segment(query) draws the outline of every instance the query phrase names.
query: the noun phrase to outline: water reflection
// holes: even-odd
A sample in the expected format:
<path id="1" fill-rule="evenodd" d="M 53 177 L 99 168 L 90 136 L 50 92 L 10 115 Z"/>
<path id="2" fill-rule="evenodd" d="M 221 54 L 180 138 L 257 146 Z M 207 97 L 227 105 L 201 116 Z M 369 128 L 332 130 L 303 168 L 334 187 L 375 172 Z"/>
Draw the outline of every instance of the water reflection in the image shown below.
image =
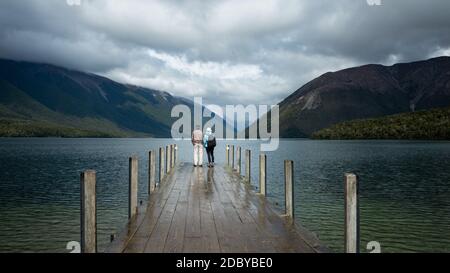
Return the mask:
<path id="1" fill-rule="evenodd" d="M 343 251 L 343 173 L 350 171 L 356 172 L 361 180 L 361 224 L 362 250 L 368 241 L 380 241 L 383 252 L 450 251 L 450 172 L 448 166 L 450 159 L 450 142 L 334 141 L 282 140 L 278 151 L 267 153 L 267 186 L 268 198 L 272 203 L 284 204 L 283 160 L 288 159 L 294 160 L 296 220 L 319 235 L 320 239 L 337 251 Z M 100 251 L 108 243 L 110 234 L 119 232 L 127 220 L 128 176 L 128 157 L 136 153 L 139 158 L 139 200 L 147 199 L 147 165 L 148 151 L 172 143 L 170 139 L 0 139 L 0 252 L 29 251 L 41 251 L 64 252 L 67 241 L 79 241 L 79 173 L 87 168 L 97 170 L 98 216 L 98 238 Z M 203 167 L 196 170 L 206 187 L 211 187 L 220 174 L 209 168 Z M 252 162 L 258 162 L 259 142 L 232 141 L 226 143 L 252 150 Z M 189 141 L 178 143 L 180 161 L 191 162 L 192 146 Z M 221 141 L 216 149 L 216 163 L 222 165 L 225 161 L 225 142 Z M 253 164 L 251 171 L 253 176 L 252 185 L 257 186 L 258 164 Z"/>

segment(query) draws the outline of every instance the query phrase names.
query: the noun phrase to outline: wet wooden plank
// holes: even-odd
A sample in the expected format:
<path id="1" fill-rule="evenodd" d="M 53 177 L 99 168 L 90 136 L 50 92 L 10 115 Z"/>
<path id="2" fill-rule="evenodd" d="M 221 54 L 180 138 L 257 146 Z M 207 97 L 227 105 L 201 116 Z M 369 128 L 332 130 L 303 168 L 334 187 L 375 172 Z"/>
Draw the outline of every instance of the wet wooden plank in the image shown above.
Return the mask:
<path id="1" fill-rule="evenodd" d="M 191 178 L 189 188 L 188 204 L 187 219 L 185 237 L 201 237 L 200 222 L 200 202 L 199 198 L 200 198 L 199 186 L 202 182 L 203 172 L 203 168 L 194 168 L 192 177 Z"/>
<path id="2" fill-rule="evenodd" d="M 200 202 L 201 224 L 201 237 L 204 243 L 204 252 L 212 253 L 216 253 L 220 252 L 220 247 L 217 234 L 215 221 L 212 209 L 210 200 L 204 199 Z"/>
<path id="3" fill-rule="evenodd" d="M 167 238 L 164 248 L 164 253 L 179 253 L 183 252 L 186 223 L 188 207 L 189 186 L 192 172 L 188 172 L 186 167 L 183 173 L 184 174 L 183 178 L 178 179 L 174 189 L 179 190 L 179 196 L 178 201 L 176 205 L 175 212 L 171 224 Z"/>
<path id="4" fill-rule="evenodd" d="M 137 215 L 143 218 L 139 221 L 132 221 L 129 223 L 134 223 L 135 229 L 133 233 L 128 232 L 128 239 L 123 247 L 123 252 L 130 253 L 135 253 L 144 252 L 147 243 L 149 239 L 149 236 L 153 231 L 160 217 L 164 207 L 169 198 L 178 176 L 176 173 L 166 177 L 166 182 L 165 187 L 157 188 L 149 201 L 144 215 L 141 214 Z M 110 251 L 112 252 L 119 252 L 117 248 Z"/>
<path id="5" fill-rule="evenodd" d="M 271 209 L 265 198 L 261 198 L 251 193 L 247 184 L 239 183 L 240 177 L 233 176 L 226 180 L 231 183 L 224 186 L 232 187 L 233 190 L 226 191 L 229 195 L 232 202 L 237 209 L 236 210 L 240 216 L 242 221 L 249 223 L 246 228 L 254 228 L 243 237 L 250 238 L 250 243 L 246 242 L 249 252 L 254 252 L 255 249 L 263 249 L 269 251 L 276 250 L 276 252 L 314 252 L 314 250 L 295 233 L 294 228 L 291 221 L 282 218 Z M 263 243 L 259 247 L 258 243 Z M 228 176 L 225 172 L 224 177 Z M 253 220 L 255 224 L 253 226 Z"/>
<path id="6" fill-rule="evenodd" d="M 232 171 L 220 166 L 213 168 L 195 168 L 189 164 L 180 163 L 166 178 L 161 187 L 157 187 L 150 199 L 144 215 L 138 215 L 141 221 L 134 223 L 134 231 L 129 233 L 129 238 L 123 240 L 126 247 L 122 250 L 115 248 L 117 252 L 202 252 L 206 253 L 223 252 L 315 252 L 319 250 L 328 250 L 306 230 L 288 218 L 280 216 L 263 196 L 257 195 L 241 177 Z"/>
<path id="7" fill-rule="evenodd" d="M 153 231 L 150 236 L 145 247 L 144 252 L 147 253 L 162 253 L 164 250 L 167 238 L 172 221 L 176 206 L 175 204 L 167 204 L 164 208 Z"/>
<path id="8" fill-rule="evenodd" d="M 183 180 L 183 176 L 173 174 L 172 182 L 172 190 L 167 194 L 167 198 L 160 216 L 154 228 L 149 237 L 146 245 L 144 251 L 146 253 L 160 253 L 164 251 L 172 222 L 174 217 L 175 211 L 177 206 L 181 191 L 177 185 Z M 178 173 L 186 175 L 186 171 L 182 171 Z"/>
<path id="9" fill-rule="evenodd" d="M 176 206 L 175 213 L 173 217 L 163 252 L 168 253 L 179 253 L 183 252 L 185 232 L 186 225 L 187 209 L 188 209 L 187 202 L 178 202 Z"/>
<path id="10" fill-rule="evenodd" d="M 219 244 L 221 252 L 228 253 L 235 252 L 240 253 L 244 252 L 244 247 L 241 242 L 237 242 L 240 238 L 236 236 L 235 230 L 235 226 L 228 219 L 225 214 L 224 208 L 221 203 L 215 202 L 211 202 L 214 217 Z"/>
<path id="11" fill-rule="evenodd" d="M 273 246 L 272 238 L 263 235 L 265 235 L 260 229 L 257 223 L 249 211 L 250 205 L 249 199 L 247 195 L 249 194 L 248 190 L 244 184 L 239 183 L 239 181 L 235 181 L 227 174 L 220 170 L 219 169 L 220 174 L 225 178 L 223 186 L 227 190 L 223 191 L 228 195 L 235 213 L 238 217 L 240 221 L 240 225 L 237 226 L 237 232 L 239 232 L 241 240 L 246 252 L 275 252 L 275 248 Z M 231 214 L 231 207 L 228 208 Z"/>

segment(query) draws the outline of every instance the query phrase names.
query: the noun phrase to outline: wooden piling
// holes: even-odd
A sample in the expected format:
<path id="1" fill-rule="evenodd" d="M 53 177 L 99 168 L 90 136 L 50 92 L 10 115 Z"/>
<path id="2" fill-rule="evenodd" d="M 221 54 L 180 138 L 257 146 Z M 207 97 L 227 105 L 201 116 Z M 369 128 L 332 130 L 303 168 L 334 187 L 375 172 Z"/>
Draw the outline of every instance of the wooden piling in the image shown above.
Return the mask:
<path id="1" fill-rule="evenodd" d="M 137 201 L 138 179 L 138 158 L 134 156 L 129 158 L 129 218 L 133 218 L 137 212 Z"/>
<path id="2" fill-rule="evenodd" d="M 176 144 L 173 146 L 175 147 L 174 158 L 174 163 L 176 166 L 178 159 L 178 145 Z"/>
<path id="3" fill-rule="evenodd" d="M 249 183 L 251 183 L 251 150 L 246 150 L 245 153 L 246 158 L 245 171 L 245 180 Z"/>
<path id="4" fill-rule="evenodd" d="M 175 146 L 173 143 L 171 146 L 171 169 L 173 169 L 175 164 L 174 159 L 175 161 L 175 154 L 174 156 L 175 152 Z"/>
<path id="5" fill-rule="evenodd" d="M 169 146 L 167 146 L 169 145 L 165 146 L 165 162 L 166 160 L 165 164 L 166 168 L 165 170 L 165 173 L 168 174 L 170 170 L 170 155 Z"/>
<path id="6" fill-rule="evenodd" d="M 164 148 L 160 147 L 159 150 L 159 183 L 161 184 L 164 178 L 165 174 L 165 169 L 164 165 L 165 161 L 164 156 Z"/>
<path id="7" fill-rule="evenodd" d="M 266 196 L 266 184 L 267 180 L 266 176 L 267 170 L 267 162 L 266 164 L 267 156 L 264 154 L 260 154 L 259 159 L 259 180 L 260 194 L 264 196 Z"/>
<path id="8" fill-rule="evenodd" d="M 235 146 L 233 145 L 231 145 L 231 169 L 234 170 L 235 160 Z"/>
<path id="9" fill-rule="evenodd" d="M 223 164 L 215 167 L 216 176 L 213 168 L 208 169 L 207 174 L 189 164 L 180 164 L 169 176 L 164 177 L 164 184 L 153 193 L 151 202 L 152 206 L 145 206 L 139 207 L 139 213 L 127 223 L 115 240 L 106 248 L 105 253 L 152 253 L 171 252 L 226 253 L 232 251 L 243 253 L 247 252 L 254 253 L 271 251 L 276 252 L 317 252 L 321 253 L 329 251 L 314 235 L 299 225 L 293 225 L 293 218 L 278 216 L 274 207 L 261 196 L 256 196 L 250 185 L 240 186 L 235 182 L 242 181 Z M 251 240 L 251 245 L 247 245 L 250 235 L 249 228 L 257 227 L 256 234 L 260 240 Z M 227 198 L 228 202 L 219 202 L 225 200 L 221 197 Z M 215 197 L 219 198 L 216 202 L 212 202 Z M 224 234 L 230 237 L 223 239 Z M 216 233 L 215 227 L 219 228 Z"/>
<path id="10" fill-rule="evenodd" d="M 227 143 L 226 148 L 226 158 L 227 166 L 231 165 L 230 164 L 229 151 L 229 146 Z"/>
<path id="11" fill-rule="evenodd" d="M 239 175 L 241 174 L 241 147 L 237 147 L 236 158 L 237 163 L 236 166 L 236 170 Z"/>
<path id="12" fill-rule="evenodd" d="M 294 218 L 294 180 L 293 173 L 294 165 L 292 160 L 285 160 L 284 164 L 285 182 L 285 212 L 286 216 Z"/>
<path id="13" fill-rule="evenodd" d="M 176 151 L 177 147 L 176 149 L 176 144 L 173 144 L 173 152 L 172 150 L 173 156 L 172 154 L 173 165 L 172 167 L 174 168 L 176 164 Z"/>
<path id="14" fill-rule="evenodd" d="M 155 151 L 149 151 L 148 172 L 148 193 L 149 195 L 155 190 L 156 186 L 156 179 L 155 174 L 156 168 L 155 155 Z"/>
<path id="15" fill-rule="evenodd" d="M 359 209 L 358 194 L 359 190 L 358 183 L 358 176 L 352 173 L 346 173 L 345 176 L 345 253 L 359 253 L 360 234 L 359 233 Z"/>
<path id="16" fill-rule="evenodd" d="M 81 253 L 97 253 L 97 238 L 96 233 L 97 233 L 96 210 L 96 172 L 92 170 L 88 170 L 81 173 L 80 177 L 81 185 Z"/>

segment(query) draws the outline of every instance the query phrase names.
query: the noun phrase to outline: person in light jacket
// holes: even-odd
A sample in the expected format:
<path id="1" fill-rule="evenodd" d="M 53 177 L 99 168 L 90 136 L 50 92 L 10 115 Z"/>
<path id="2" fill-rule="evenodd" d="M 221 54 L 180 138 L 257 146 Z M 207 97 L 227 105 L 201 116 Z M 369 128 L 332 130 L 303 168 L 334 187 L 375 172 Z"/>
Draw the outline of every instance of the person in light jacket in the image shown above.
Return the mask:
<path id="1" fill-rule="evenodd" d="M 208 159 L 208 167 L 214 167 L 214 149 L 216 145 L 216 139 L 214 135 L 212 132 L 211 128 L 207 128 L 206 132 L 203 139 L 203 143 L 207 153 Z"/>
<path id="2" fill-rule="evenodd" d="M 202 145 L 203 135 L 202 131 L 200 130 L 200 126 L 197 125 L 195 130 L 193 131 L 191 141 L 194 147 L 194 167 L 198 167 L 196 166 L 202 167 L 203 159 L 203 149 Z"/>

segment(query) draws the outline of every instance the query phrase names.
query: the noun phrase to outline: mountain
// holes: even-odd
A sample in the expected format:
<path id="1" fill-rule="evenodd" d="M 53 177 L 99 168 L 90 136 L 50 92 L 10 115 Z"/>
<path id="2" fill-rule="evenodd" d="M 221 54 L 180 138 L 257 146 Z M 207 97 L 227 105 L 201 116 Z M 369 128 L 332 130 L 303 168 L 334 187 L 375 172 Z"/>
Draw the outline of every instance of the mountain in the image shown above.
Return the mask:
<path id="1" fill-rule="evenodd" d="M 280 136 L 285 137 L 307 137 L 319 130 L 344 121 L 385 116 L 400 113 L 450 106 L 450 57 L 441 57 L 428 60 L 409 63 L 396 64 L 391 66 L 375 65 L 368 65 L 347 69 L 332 73 L 327 73 L 306 84 L 280 103 Z"/>
<path id="2" fill-rule="evenodd" d="M 337 124 L 329 128 L 323 129 L 313 134 L 313 139 L 404 139 L 409 140 L 413 139 L 418 140 L 450 140 L 450 107 L 444 108 L 398 114 L 378 118 L 349 121 Z"/>
<path id="3" fill-rule="evenodd" d="M 119 83 L 101 76 L 67 69 L 52 65 L 6 60 L 0 60 L 0 129 L 0 136 L 45 136 L 47 131 L 49 136 L 113 136 L 117 137 L 136 136 L 169 137 L 172 124 L 176 119 L 172 119 L 170 113 L 172 107 L 178 104 L 184 104 L 192 108 L 194 104 L 189 100 L 173 96 L 165 92 Z"/>

